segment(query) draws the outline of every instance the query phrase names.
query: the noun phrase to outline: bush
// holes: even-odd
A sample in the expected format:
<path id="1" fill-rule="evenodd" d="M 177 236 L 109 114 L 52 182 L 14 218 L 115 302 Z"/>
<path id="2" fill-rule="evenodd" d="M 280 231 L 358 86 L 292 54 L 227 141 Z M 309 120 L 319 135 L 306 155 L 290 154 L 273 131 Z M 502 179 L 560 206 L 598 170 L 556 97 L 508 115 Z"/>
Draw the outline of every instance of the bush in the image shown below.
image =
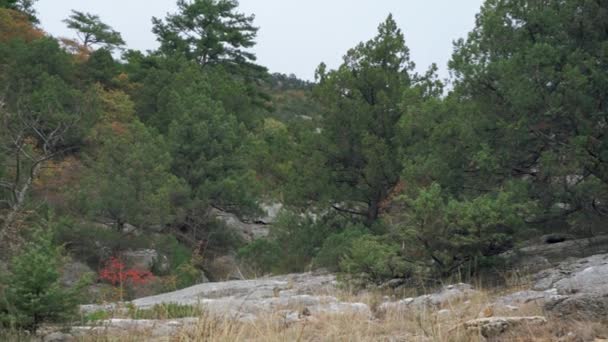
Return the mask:
<path id="1" fill-rule="evenodd" d="M 331 235 L 324 241 L 321 248 L 315 257 L 313 263 L 315 266 L 324 267 L 332 271 L 338 271 L 340 268 L 340 263 L 345 256 L 348 255 L 354 241 L 367 234 L 367 229 L 362 226 L 352 226 L 346 228 L 343 232 Z"/>
<path id="2" fill-rule="evenodd" d="M 389 278 L 403 278 L 411 275 L 411 266 L 406 263 L 400 253 L 400 247 L 380 236 L 363 235 L 353 241 L 348 252 L 340 263 L 340 269 L 355 276 L 364 280 L 378 283 Z"/>
<path id="3" fill-rule="evenodd" d="M 438 184 L 433 184 L 428 188 L 422 189 L 414 198 L 405 198 L 408 210 L 404 212 L 399 229 L 400 238 L 406 246 L 406 250 L 409 256 L 434 269 L 435 276 L 444 277 L 462 271 L 471 272 L 490 260 L 492 256 L 500 254 L 513 246 L 515 234 L 524 227 L 524 219 L 534 203 L 520 203 L 514 193 L 506 190 L 499 193 L 489 193 L 469 199 L 457 199 L 446 196 Z"/>
<path id="4" fill-rule="evenodd" d="M 10 272 L 0 283 L 5 285 L 0 286 L 0 323 L 4 326 L 16 329 L 27 329 L 33 332 L 41 323 L 50 322 L 64 322 L 75 316 L 77 311 L 78 297 L 84 283 L 71 289 L 62 288 L 60 281 L 60 271 L 62 264 L 62 250 L 54 245 L 50 231 L 37 230 L 30 241 L 24 248 L 22 252 L 12 260 Z"/>
<path id="5" fill-rule="evenodd" d="M 257 274 L 264 274 L 269 273 L 276 269 L 281 260 L 281 249 L 276 241 L 264 239 L 260 239 L 255 241 L 239 250 L 238 257 L 246 263 Z"/>
<path id="6" fill-rule="evenodd" d="M 169 303 L 167 304 L 158 304 L 149 309 L 138 309 L 132 306 L 129 309 L 129 317 L 133 319 L 163 320 L 193 317 L 201 317 L 205 312 L 200 306 L 192 305 L 184 305 L 173 303 Z"/>
<path id="7" fill-rule="evenodd" d="M 195 266 L 192 262 L 187 262 L 180 265 L 176 270 L 176 290 L 188 287 L 196 284 L 201 280 L 202 271 Z"/>
<path id="8" fill-rule="evenodd" d="M 161 255 L 167 256 L 170 265 L 172 270 L 178 269 L 181 265 L 189 263 L 192 257 L 192 252 L 189 248 L 182 244 L 172 235 L 167 235 L 159 238 L 157 241 L 153 242 L 153 247 Z M 153 270 L 156 275 L 164 275 L 157 262 L 154 264 Z"/>

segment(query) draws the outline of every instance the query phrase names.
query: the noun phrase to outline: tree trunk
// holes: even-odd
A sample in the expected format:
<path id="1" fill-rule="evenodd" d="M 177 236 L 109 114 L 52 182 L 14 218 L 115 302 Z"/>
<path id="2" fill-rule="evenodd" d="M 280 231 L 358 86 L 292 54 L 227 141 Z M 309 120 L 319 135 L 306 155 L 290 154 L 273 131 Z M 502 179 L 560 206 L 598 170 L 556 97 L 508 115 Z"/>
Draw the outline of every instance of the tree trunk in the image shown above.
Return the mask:
<path id="1" fill-rule="evenodd" d="M 21 189 L 16 191 L 15 202 L 11 207 L 10 211 L 6 216 L 3 225 L 2 233 L 0 236 L 0 241 L 2 241 L 8 229 L 14 222 L 19 212 L 22 208 L 25 202 L 27 195 L 34 180 L 37 176 L 41 167 L 41 163 L 36 164 L 25 182 L 21 187 Z"/>
<path id="2" fill-rule="evenodd" d="M 375 199 L 371 200 L 368 206 L 366 218 L 366 224 L 367 226 L 371 226 L 377 219 L 379 215 L 379 205 L 380 201 L 378 199 Z"/>

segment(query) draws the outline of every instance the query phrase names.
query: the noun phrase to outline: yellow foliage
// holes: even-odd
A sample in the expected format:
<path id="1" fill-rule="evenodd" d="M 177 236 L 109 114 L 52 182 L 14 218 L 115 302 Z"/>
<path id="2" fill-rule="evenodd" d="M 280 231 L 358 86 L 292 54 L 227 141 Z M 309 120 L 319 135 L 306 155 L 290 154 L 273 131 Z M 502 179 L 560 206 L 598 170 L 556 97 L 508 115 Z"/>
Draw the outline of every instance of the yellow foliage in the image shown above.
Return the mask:
<path id="1" fill-rule="evenodd" d="M 44 36 L 44 32 L 34 27 L 27 17 L 27 16 L 19 12 L 10 9 L 0 8 L 0 42 L 6 42 L 12 39 L 19 38 L 28 41 L 38 39 Z"/>

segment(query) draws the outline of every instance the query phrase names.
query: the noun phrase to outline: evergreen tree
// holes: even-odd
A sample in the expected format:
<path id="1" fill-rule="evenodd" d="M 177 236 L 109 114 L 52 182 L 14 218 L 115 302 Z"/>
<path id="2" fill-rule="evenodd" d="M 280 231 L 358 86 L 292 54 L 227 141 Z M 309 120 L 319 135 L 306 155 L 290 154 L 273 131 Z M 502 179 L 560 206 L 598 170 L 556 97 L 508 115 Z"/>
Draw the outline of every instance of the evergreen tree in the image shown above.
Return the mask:
<path id="1" fill-rule="evenodd" d="M 405 44 L 404 36 L 391 15 L 379 27 L 378 35 L 373 39 L 350 50 L 344 58 L 344 62 L 339 69 L 327 72 L 322 64 L 318 72 L 319 85 L 314 90 L 323 107 L 322 127 L 317 142 L 321 145 L 310 148 L 322 150 L 323 159 L 322 167 L 328 175 L 325 194 L 336 210 L 363 216 L 367 223 L 371 224 L 378 218 L 383 200 L 387 199 L 392 188 L 399 182 L 400 164 L 395 156 L 399 148 L 396 138 L 398 134 L 397 124 L 402 116 L 400 104 L 403 93 L 413 84 L 413 78 L 411 73 L 414 66 L 410 59 L 409 50 Z"/>
<path id="2" fill-rule="evenodd" d="M 77 311 L 79 285 L 72 289 L 62 288 L 60 281 L 60 272 L 63 258 L 61 249 L 53 245 L 52 230 L 38 230 L 31 241 L 26 244 L 19 255 L 14 258 L 11 265 L 9 274 L 4 279 L 0 279 L 0 324 L 10 328 L 27 329 L 33 331 L 42 323 L 52 323 L 63 322 L 75 316 Z"/>
<path id="3" fill-rule="evenodd" d="M 481 157 L 472 172 L 484 171 L 494 179 L 494 184 L 513 179 L 528 179 L 533 186 L 533 195 L 544 206 L 546 215 L 535 220 L 539 223 L 550 219 L 570 217 L 572 223 L 584 218 L 578 225 L 590 227 L 608 212 L 608 142 L 605 132 L 608 116 L 608 61 L 605 53 L 608 36 L 608 14 L 605 1 L 566 0 L 562 1 L 488 0 L 477 18 L 475 28 L 466 39 L 458 42 L 450 65 L 458 79 L 454 93 L 462 103 L 467 103 L 475 117 L 469 124 L 476 137 L 476 150 L 469 155 Z"/>
<path id="4" fill-rule="evenodd" d="M 238 0 L 178 0 L 177 5 L 179 10 L 178 14 L 168 14 L 165 20 L 153 18 L 153 31 L 161 44 L 160 51 L 167 55 L 178 54 L 195 61 L 202 66 L 222 64 L 229 67 L 244 66 L 260 68 L 253 64 L 256 59 L 255 55 L 247 50 L 254 46 L 258 28 L 253 26 L 254 16 L 237 12 Z"/>
<path id="5" fill-rule="evenodd" d="M 105 23 L 101 21 L 98 15 L 72 10 L 72 14 L 63 22 L 67 24 L 68 28 L 75 30 L 84 47 L 88 49 L 94 46 L 101 46 L 109 50 L 121 47 L 125 44 L 121 34 Z"/>
<path id="6" fill-rule="evenodd" d="M 6 8 L 18 11 L 26 15 L 31 22 L 36 24 L 40 22 L 36 16 L 36 12 L 34 8 L 34 4 L 38 1 L 36 0 L 0 0 L 0 8 Z"/>

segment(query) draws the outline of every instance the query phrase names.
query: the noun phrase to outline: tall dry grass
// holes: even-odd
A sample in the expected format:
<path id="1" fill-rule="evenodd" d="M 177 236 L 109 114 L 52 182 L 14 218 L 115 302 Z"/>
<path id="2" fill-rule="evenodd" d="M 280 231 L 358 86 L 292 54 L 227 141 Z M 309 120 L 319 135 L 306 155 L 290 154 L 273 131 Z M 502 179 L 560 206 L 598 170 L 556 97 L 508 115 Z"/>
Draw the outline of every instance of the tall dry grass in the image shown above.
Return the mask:
<path id="1" fill-rule="evenodd" d="M 531 303 L 520 307 L 517 311 L 493 308 L 488 304 L 493 302 L 494 298 L 504 293 L 520 290 L 521 286 L 517 285 L 510 289 L 480 291 L 468 298 L 446 303 L 442 308 L 399 311 L 395 310 L 383 311 L 379 309 L 389 293 L 378 291 L 359 293 L 342 290 L 332 294 L 344 301 L 366 303 L 372 310 L 372 317 L 361 314 L 319 314 L 301 317 L 298 322 L 288 322 L 281 311 L 266 314 L 253 321 L 243 322 L 235 319 L 214 317 L 208 314 L 201 315 L 196 324 L 183 328 L 169 336 L 154 336 L 141 331 L 135 332 L 126 331 L 119 335 L 114 335 L 101 331 L 83 338 L 82 341 L 171 341 L 227 341 L 277 342 L 282 341 L 351 341 L 355 342 L 380 341 L 420 341 L 473 342 L 486 340 L 474 332 L 465 331 L 463 323 L 476 318 L 487 316 L 546 316 L 539 304 Z M 608 326 L 600 323 L 567 321 L 549 318 L 549 322 L 542 326 L 521 326 L 510 330 L 491 341 L 573 341 L 594 341 L 598 338 L 608 338 Z"/>

